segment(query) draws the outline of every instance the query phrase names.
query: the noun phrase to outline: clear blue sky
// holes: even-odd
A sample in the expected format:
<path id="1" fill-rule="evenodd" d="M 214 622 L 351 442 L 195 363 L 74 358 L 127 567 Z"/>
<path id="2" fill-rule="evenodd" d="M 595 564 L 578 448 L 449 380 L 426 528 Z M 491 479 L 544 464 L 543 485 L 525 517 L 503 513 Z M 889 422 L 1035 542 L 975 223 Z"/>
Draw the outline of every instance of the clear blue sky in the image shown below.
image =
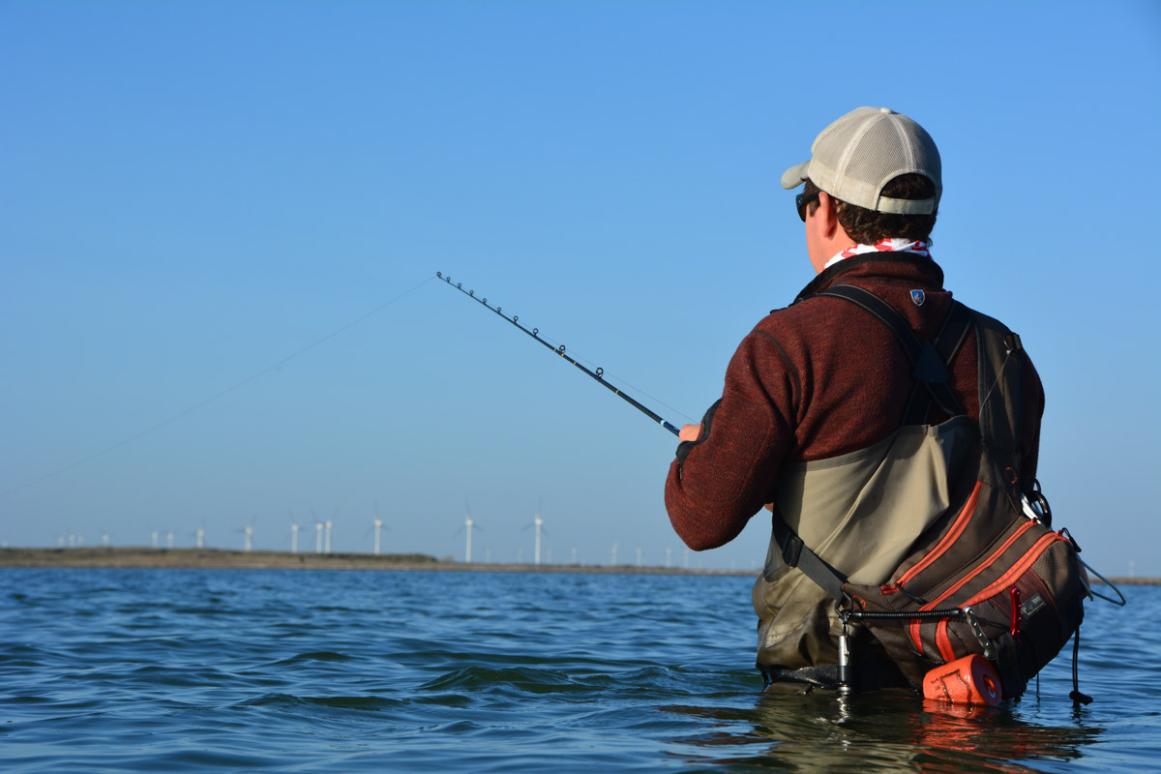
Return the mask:
<path id="1" fill-rule="evenodd" d="M 541 498 L 554 559 L 607 561 L 613 541 L 626 561 L 640 545 L 647 564 L 681 556 L 661 499 L 674 439 L 478 307 L 433 282 L 340 336 L 182 419 L 69 471 L 43 478 L 217 393 L 442 269 L 588 359 L 697 418 L 719 394 L 724 367 L 740 338 L 771 308 L 786 304 L 811 277 L 790 193 L 777 187 L 782 168 L 805 159 L 813 136 L 829 121 L 857 105 L 888 105 L 923 122 L 942 148 L 945 190 L 934 250 L 957 297 L 1005 320 L 1023 335 L 1048 388 L 1040 475 L 1061 524 L 1072 526 L 1091 560 L 1107 571 L 1161 574 L 1158 462 L 1158 181 L 1161 176 L 1161 6 L 1156 3 L 588 3 L 0 2 L 0 491 L 0 542 L 44 546 L 73 531 L 93 545 L 107 529 L 116 544 L 148 544 L 151 530 L 175 530 L 179 546 L 202 524 L 212 545 L 241 546 L 240 528 L 253 519 L 258 547 L 285 548 L 291 519 L 334 516 L 336 550 L 364 549 L 375 501 L 382 503 L 388 549 L 460 555 L 465 497 L 478 520 L 477 552 L 501 561 L 532 553 L 528 524 Z M 735 544 L 701 557 L 706 566 L 754 566 L 763 556 L 769 523 L 758 516 Z"/>

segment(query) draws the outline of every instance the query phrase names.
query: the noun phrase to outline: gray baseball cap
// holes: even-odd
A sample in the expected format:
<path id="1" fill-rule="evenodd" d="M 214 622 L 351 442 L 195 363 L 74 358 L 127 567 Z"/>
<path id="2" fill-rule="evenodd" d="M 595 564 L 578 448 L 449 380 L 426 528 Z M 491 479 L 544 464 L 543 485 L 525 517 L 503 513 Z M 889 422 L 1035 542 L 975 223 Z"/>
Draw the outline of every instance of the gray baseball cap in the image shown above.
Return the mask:
<path id="1" fill-rule="evenodd" d="M 793 189 L 809 178 L 819 188 L 837 199 L 866 209 L 895 214 L 930 214 L 936 210 L 941 193 L 941 162 L 938 150 L 930 135 L 913 119 L 886 108 L 860 107 L 835 120 L 818 135 L 811 146 L 811 159 L 786 170 L 781 177 L 782 188 Z M 922 175 L 933 181 L 937 194 L 932 198 L 918 200 L 891 198 L 882 195 L 882 188 L 895 177 L 911 173 Z"/>

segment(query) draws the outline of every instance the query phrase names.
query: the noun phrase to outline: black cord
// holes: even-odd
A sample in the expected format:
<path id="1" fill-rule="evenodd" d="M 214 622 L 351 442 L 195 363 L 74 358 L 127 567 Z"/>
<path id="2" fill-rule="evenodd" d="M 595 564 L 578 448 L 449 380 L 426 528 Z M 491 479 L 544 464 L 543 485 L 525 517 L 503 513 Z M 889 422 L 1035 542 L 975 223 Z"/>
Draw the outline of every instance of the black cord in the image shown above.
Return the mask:
<path id="1" fill-rule="evenodd" d="M 1078 627 L 1074 635 L 1074 641 L 1072 665 L 1072 674 L 1073 688 L 1068 697 L 1073 701 L 1074 706 L 1087 705 L 1093 701 L 1093 698 L 1079 691 L 1078 670 L 1078 662 L 1080 642 L 1080 628 Z"/>
<path id="2" fill-rule="evenodd" d="M 1125 606 L 1127 601 L 1123 594 L 1116 585 L 1115 585 L 1093 568 L 1086 562 L 1078 557 L 1078 561 L 1091 573 L 1097 577 L 1102 583 L 1112 589 L 1116 594 L 1119 599 L 1114 599 L 1099 593 L 1089 588 L 1089 592 L 1093 596 L 1118 606 Z"/>

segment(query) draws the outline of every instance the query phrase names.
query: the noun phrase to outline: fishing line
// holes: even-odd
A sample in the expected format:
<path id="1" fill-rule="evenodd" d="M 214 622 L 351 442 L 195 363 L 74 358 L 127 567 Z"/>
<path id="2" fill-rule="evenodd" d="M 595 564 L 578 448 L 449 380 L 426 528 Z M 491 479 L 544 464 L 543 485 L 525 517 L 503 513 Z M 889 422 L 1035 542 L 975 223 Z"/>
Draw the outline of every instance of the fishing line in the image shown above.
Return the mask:
<path id="1" fill-rule="evenodd" d="M 635 385 L 619 375 L 612 372 L 607 369 L 602 369 L 604 374 L 634 391 L 648 398 L 655 403 L 668 409 L 678 415 L 690 421 L 690 423 L 695 423 L 699 421 L 680 409 L 667 403 L 660 398 Z M 597 365 L 581 357 L 575 358 L 586 365 L 591 369 L 595 369 Z"/>
<path id="2" fill-rule="evenodd" d="M 655 403 L 664 407 L 676 414 L 687 419 L 692 423 L 699 421 L 680 409 L 667 403 L 662 399 L 631 383 L 623 377 L 608 370 L 602 368 L 602 374 L 622 384 L 635 392 L 648 398 Z M 597 364 L 580 356 L 572 355 L 577 361 L 587 366 L 591 370 L 596 370 Z M 550 344 L 555 351 L 560 342 L 555 341 L 552 337 L 540 333 L 539 338 Z"/>
<path id="3" fill-rule="evenodd" d="M 64 474 L 91 462 L 173 424 L 219 400 L 249 385 L 265 375 L 279 370 L 289 362 L 361 324 L 378 313 L 400 301 L 430 282 L 432 278 L 428 278 L 326 334 L 233 384 L 203 399 L 162 420 L 99 450 L 74 460 L 61 467 L 44 474 L 26 480 L 0 492 L 0 498 Z"/>
<path id="4" fill-rule="evenodd" d="M 486 297 L 477 297 L 472 289 L 464 290 L 462 282 L 453 282 L 451 277 L 436 271 L 436 278 L 441 279 L 450 287 L 459 291 L 499 316 L 544 346 L 603 386 L 673 434 L 678 435 L 679 429 L 658 414 L 635 399 L 604 378 L 605 370 L 601 367 L 589 368 L 572 356 L 568 355 L 564 344 L 554 345 L 545 337 L 541 336 L 538 327 L 528 328 L 520 323 L 518 315 L 509 316 L 503 313 L 502 307 L 490 305 Z"/>

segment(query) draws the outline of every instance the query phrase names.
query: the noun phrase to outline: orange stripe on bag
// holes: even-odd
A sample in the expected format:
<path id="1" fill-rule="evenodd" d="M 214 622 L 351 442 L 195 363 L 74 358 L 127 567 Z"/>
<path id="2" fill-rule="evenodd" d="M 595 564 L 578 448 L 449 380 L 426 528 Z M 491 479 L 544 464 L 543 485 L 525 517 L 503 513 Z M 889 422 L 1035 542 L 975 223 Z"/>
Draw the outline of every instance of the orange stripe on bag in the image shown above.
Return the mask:
<path id="1" fill-rule="evenodd" d="M 1027 531 L 1036 525 L 1036 522 L 1026 521 L 994 552 L 974 569 L 933 601 L 920 607 L 920 611 L 925 611 L 933 609 L 973 579 L 980 573 L 992 565 L 1014 543 Z M 917 651 L 923 653 L 921 640 L 920 621 L 916 620 L 910 624 L 910 634 Z"/>
<path id="2" fill-rule="evenodd" d="M 965 601 L 964 605 L 970 606 L 990 597 L 1000 593 L 1028 570 L 1052 543 L 1067 540 L 1056 532 L 1050 532 L 1040 537 L 1027 553 L 1003 575 L 977 594 Z"/>
<path id="3" fill-rule="evenodd" d="M 975 512 L 982 484 L 978 479 L 973 489 L 960 512 L 949 530 L 923 559 L 907 571 L 895 582 L 895 586 L 903 585 L 908 582 L 921 572 L 948 550 L 963 533 Z"/>
<path id="4" fill-rule="evenodd" d="M 1064 539 L 1055 532 L 1051 532 L 1038 539 L 1028 551 L 1000 577 L 980 592 L 966 600 L 960 607 L 969 607 L 999 594 L 1007 587 L 1011 586 L 1022 575 L 1034 564 L 1051 544 Z M 942 657 L 949 661 L 955 657 L 948 633 L 948 621 L 944 620 L 937 625 L 936 641 Z"/>

